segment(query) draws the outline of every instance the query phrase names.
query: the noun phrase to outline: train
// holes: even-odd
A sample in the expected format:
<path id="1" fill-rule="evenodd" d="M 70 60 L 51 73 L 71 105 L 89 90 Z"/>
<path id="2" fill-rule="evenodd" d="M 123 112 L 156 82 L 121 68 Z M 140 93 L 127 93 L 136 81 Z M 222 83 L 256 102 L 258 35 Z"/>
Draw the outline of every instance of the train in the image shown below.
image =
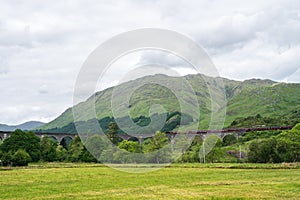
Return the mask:
<path id="1" fill-rule="evenodd" d="M 293 128 L 293 126 L 274 126 L 268 127 L 262 126 L 264 127 L 260 127 L 244 128 L 232 128 L 217 130 L 199 130 L 183 132 L 178 132 L 174 131 L 166 132 L 166 134 L 200 134 L 217 133 L 225 133 L 242 132 L 260 131 L 277 130 L 289 130 Z"/>

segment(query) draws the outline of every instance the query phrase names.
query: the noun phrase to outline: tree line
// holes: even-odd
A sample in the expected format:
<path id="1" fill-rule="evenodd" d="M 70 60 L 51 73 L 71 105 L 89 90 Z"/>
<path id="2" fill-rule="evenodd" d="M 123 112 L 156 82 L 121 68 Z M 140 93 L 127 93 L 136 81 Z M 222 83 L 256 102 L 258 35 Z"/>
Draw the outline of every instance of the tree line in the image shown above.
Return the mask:
<path id="1" fill-rule="evenodd" d="M 292 162 L 300 162 L 300 124 L 297 124 L 293 129 L 288 131 L 284 131 L 278 135 L 263 139 L 257 139 L 252 141 L 249 146 L 249 151 L 248 158 L 249 162 L 258 163 L 269 163 Z"/>
<path id="2" fill-rule="evenodd" d="M 87 162 L 96 161 L 89 153 L 85 148 L 81 142 L 80 138 L 76 137 L 70 144 L 67 148 L 57 143 L 57 141 L 50 137 L 46 136 L 41 139 L 32 132 L 24 132 L 20 130 L 17 130 L 12 133 L 10 137 L 3 141 L 3 142 L 0 146 L 0 164 L 3 166 L 26 166 L 30 162 L 52 162 L 56 161 L 61 162 L 79 162 L 77 161 Z"/>
<path id="3" fill-rule="evenodd" d="M 160 163 L 171 162 L 172 148 L 162 148 L 171 143 L 164 132 L 158 132 L 151 138 L 145 139 L 141 145 L 138 141 L 122 140 L 119 136 L 117 123 L 113 122 L 109 124 L 106 135 L 109 140 L 109 144 L 102 139 L 99 135 L 95 135 L 85 140 L 85 146 L 78 136 L 67 146 L 63 146 L 53 139 L 46 136 L 41 139 L 32 132 L 24 132 L 18 129 L 0 145 L 0 164 L 3 166 L 11 165 L 12 166 L 26 166 L 30 162 L 99 162 L 98 160 L 111 163 L 136 163 L 140 162 L 147 163 Z M 212 150 L 205 157 L 206 162 L 241 162 L 264 163 L 295 162 L 300 162 L 300 123 L 289 131 L 277 132 L 270 134 L 270 132 L 260 132 L 246 133 L 238 140 L 233 135 L 229 135 L 222 140 L 218 138 L 215 139 L 216 143 Z M 198 155 L 204 143 L 201 137 L 197 136 L 190 142 L 184 136 L 178 145 L 182 150 L 176 161 L 181 163 L 194 162 L 204 162 L 204 160 Z M 238 152 L 238 150 L 229 150 L 229 147 L 243 145 L 247 147 L 247 152 Z M 136 153 L 136 157 L 130 156 L 130 153 Z M 218 137 L 214 135 L 210 137 Z M 150 152 L 158 152 L 153 154 Z"/>

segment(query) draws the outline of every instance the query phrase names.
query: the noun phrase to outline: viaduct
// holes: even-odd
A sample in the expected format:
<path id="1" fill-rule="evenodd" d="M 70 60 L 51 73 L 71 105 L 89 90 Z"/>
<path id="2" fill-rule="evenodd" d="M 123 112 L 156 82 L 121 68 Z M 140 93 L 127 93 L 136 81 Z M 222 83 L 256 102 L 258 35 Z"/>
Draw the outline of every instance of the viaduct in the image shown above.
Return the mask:
<path id="1" fill-rule="evenodd" d="M 260 131 L 281 130 L 289 130 L 293 128 L 292 126 L 273 126 L 271 127 L 263 127 L 241 128 L 233 128 L 217 130 L 199 130 L 183 132 L 166 132 L 166 134 L 172 143 L 173 140 L 177 134 L 183 134 L 188 138 L 186 139 L 193 138 L 195 137 L 193 136 L 199 136 L 203 139 L 204 139 L 209 135 L 214 134 L 221 138 L 222 140 L 225 136 L 229 135 L 233 135 L 237 138 L 242 134 L 247 132 L 256 131 Z M 73 140 L 77 135 L 77 133 L 51 133 L 35 132 L 35 133 L 38 137 L 42 138 L 45 136 L 51 137 L 60 143 L 60 145 L 63 140 L 68 139 Z M 125 134 L 119 134 L 118 136 L 122 138 L 124 140 L 138 140 L 141 145 L 144 139 L 152 137 L 152 135 L 147 135 L 133 136 Z M 0 131 L 0 140 L 3 141 L 9 137 L 14 132 L 8 131 Z"/>
<path id="2" fill-rule="evenodd" d="M 43 138 L 45 136 L 46 136 L 50 137 L 54 139 L 55 139 L 60 145 L 62 141 L 68 139 L 73 140 L 77 135 L 78 134 L 64 133 L 46 133 L 38 132 L 34 132 L 38 137 Z M 0 140 L 3 141 L 9 137 L 10 137 L 10 135 L 14 132 L 10 131 L 0 131 Z"/>

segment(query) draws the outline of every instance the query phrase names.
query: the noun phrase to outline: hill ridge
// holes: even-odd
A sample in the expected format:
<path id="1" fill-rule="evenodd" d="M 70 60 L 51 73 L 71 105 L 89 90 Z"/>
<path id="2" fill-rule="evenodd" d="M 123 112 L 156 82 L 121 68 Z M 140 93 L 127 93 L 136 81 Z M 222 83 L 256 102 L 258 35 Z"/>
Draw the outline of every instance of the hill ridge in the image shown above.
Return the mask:
<path id="1" fill-rule="evenodd" d="M 267 79 L 257 79 L 255 78 L 242 81 L 231 80 L 223 77 L 211 77 L 199 74 L 189 74 L 184 77 L 192 86 L 198 98 L 199 105 L 201 105 L 200 112 L 202 116 L 201 120 L 202 124 L 201 128 L 205 128 L 209 123 L 210 102 L 209 95 L 207 88 L 207 83 L 216 90 L 219 90 L 218 85 L 214 85 L 217 80 L 222 80 L 224 85 L 225 93 L 227 100 L 227 112 L 225 126 L 229 125 L 236 119 L 259 114 L 267 117 L 288 115 L 300 105 L 300 84 L 281 83 Z M 150 84 L 142 87 L 134 93 L 131 99 L 130 112 L 133 118 L 141 116 L 148 116 L 150 103 L 160 103 L 167 108 L 168 113 L 179 111 L 173 95 L 166 89 L 159 86 Z M 178 77 L 156 74 L 128 81 L 116 86 L 99 91 L 89 97 L 87 100 L 76 105 L 76 108 L 84 110 L 88 108 L 86 106 L 95 96 L 95 106 L 97 114 L 97 119 L 102 119 L 106 117 L 113 117 L 110 108 L 110 96 L 114 87 L 120 87 L 124 88 L 124 92 L 133 84 L 138 84 L 142 85 L 148 80 L 164 79 L 167 88 L 168 84 L 174 84 L 182 77 Z M 57 128 L 61 128 L 73 122 L 72 107 L 66 110 L 58 117 L 49 123 L 39 127 L 42 130 Z M 87 112 L 83 112 L 83 115 L 80 121 L 87 121 L 92 118 Z M 169 95 L 169 99 L 165 96 Z"/>

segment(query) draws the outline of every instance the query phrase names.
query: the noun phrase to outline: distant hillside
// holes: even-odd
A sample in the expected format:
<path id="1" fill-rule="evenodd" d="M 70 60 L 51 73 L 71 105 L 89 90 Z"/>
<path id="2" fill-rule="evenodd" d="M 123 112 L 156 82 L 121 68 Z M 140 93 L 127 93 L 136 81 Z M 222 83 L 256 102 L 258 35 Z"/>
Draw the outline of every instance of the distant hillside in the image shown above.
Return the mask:
<path id="1" fill-rule="evenodd" d="M 31 121 L 18 125 L 12 125 L 0 124 L 0 131 L 13 131 L 17 129 L 26 130 L 31 130 L 41 126 L 45 124 L 45 123 L 37 121 Z"/>
<path id="2" fill-rule="evenodd" d="M 267 118 L 276 118 L 273 124 L 280 125 L 284 122 L 280 119 L 285 119 L 285 123 L 290 123 L 288 116 L 295 118 L 293 124 L 298 122 L 300 110 L 300 84 L 295 84 L 279 83 L 269 80 L 252 79 L 241 82 L 218 77 L 219 78 L 206 77 L 204 80 L 203 75 L 198 74 L 196 75 L 189 75 L 185 76 L 194 90 L 200 106 L 200 125 L 199 129 L 207 129 L 210 122 L 211 106 L 210 95 L 207 85 L 210 85 L 214 92 L 222 89 L 216 84 L 216 80 L 223 80 L 227 102 L 225 128 L 232 125 L 242 124 L 243 119 L 250 120 L 246 117 L 258 115 Z M 159 104 L 163 106 L 168 114 L 176 112 L 180 112 L 180 107 L 175 95 L 167 88 L 172 84 L 176 84 L 180 82 L 181 77 L 171 77 L 164 75 L 155 75 L 153 76 L 148 76 L 132 81 L 127 82 L 117 86 L 125 93 L 128 89 L 137 84 L 142 85 L 152 80 L 164 80 L 165 87 L 155 84 L 147 84 L 136 90 L 132 97 L 128 106 L 132 118 L 139 118 L 142 116 L 148 117 L 149 109 L 150 105 Z M 109 88 L 95 94 L 95 107 L 98 120 L 108 119 L 112 120 L 111 103 L 110 99 L 114 88 Z M 74 131 L 72 108 L 69 108 L 57 118 L 51 122 L 39 128 L 42 130 L 56 130 L 57 133 L 62 130 L 69 132 Z M 93 119 L 89 114 L 87 105 L 93 102 L 94 98 L 90 98 L 85 101 L 75 106 L 77 110 L 82 110 L 82 115 L 80 121 L 85 122 Z M 185 91 L 181 91 L 183 96 L 188 96 Z M 262 123 L 264 120 L 257 120 L 257 123 Z M 220 112 L 225 109 L 220 107 Z M 188 97 L 185 101 L 189 103 Z M 192 113 L 185 113 L 184 114 L 189 115 Z M 188 129 L 188 123 L 185 128 Z M 217 101 L 212 103 L 218 104 Z M 237 119 L 241 120 L 234 122 Z"/>

